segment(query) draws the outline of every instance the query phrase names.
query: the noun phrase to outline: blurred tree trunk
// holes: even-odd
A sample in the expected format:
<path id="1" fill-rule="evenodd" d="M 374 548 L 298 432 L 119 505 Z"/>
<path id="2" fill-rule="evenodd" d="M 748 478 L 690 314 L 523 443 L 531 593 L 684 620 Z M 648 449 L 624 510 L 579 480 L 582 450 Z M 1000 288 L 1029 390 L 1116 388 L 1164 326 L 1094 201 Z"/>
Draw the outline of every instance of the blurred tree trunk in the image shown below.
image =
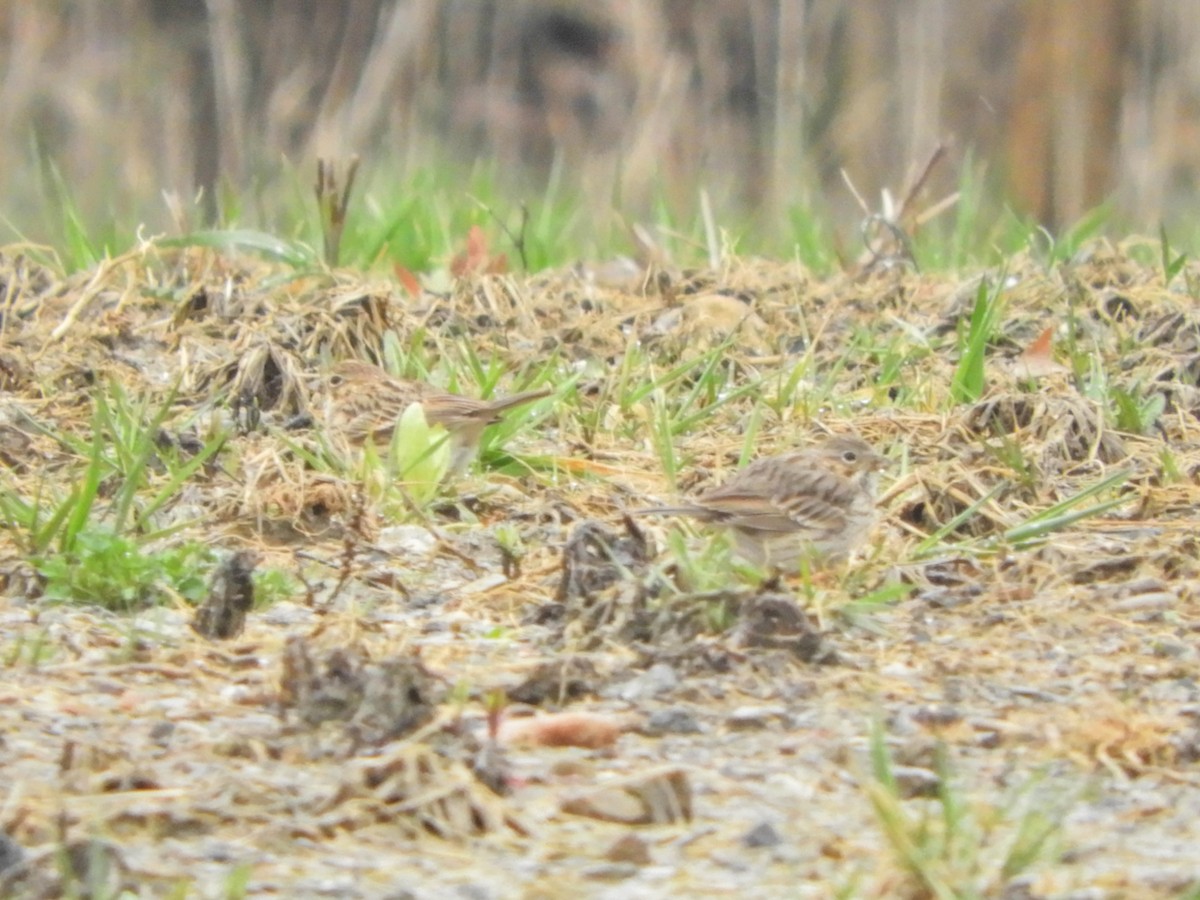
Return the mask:
<path id="1" fill-rule="evenodd" d="M 217 113 L 216 90 L 210 46 L 207 10 L 203 0 L 149 0 L 150 18 L 156 27 L 170 31 L 182 68 L 181 83 L 188 85 L 190 132 L 189 138 L 193 155 L 193 188 L 202 191 L 202 212 L 208 223 L 215 223 L 217 211 L 217 188 L 221 173 L 221 131 Z"/>
<path id="2" fill-rule="evenodd" d="M 766 0 L 722 4 L 679 0 L 342 0 L 48 0 L 0 5 L 0 195 L 14 209 L 41 204 L 38 167 L 54 162 L 89 215 L 111 216 L 114 209 L 152 223 L 164 188 L 180 195 L 202 186 L 210 218 L 226 183 L 237 191 L 276 179 L 284 157 L 307 169 L 315 156 L 341 158 L 353 152 L 390 169 L 489 160 L 497 174 L 526 193 L 560 177 L 604 210 L 618 202 L 626 216 L 638 217 L 664 201 L 680 220 L 692 214 L 701 184 L 716 208 L 776 224 L 798 202 L 849 226 L 862 215 L 840 176 L 845 169 L 873 209 L 883 188 L 900 189 L 906 173 L 940 143 L 952 149 L 926 189 L 930 199 L 947 194 L 962 182 L 963 150 L 989 168 L 988 198 L 1005 199 L 1050 227 L 1063 227 L 1112 195 L 1126 214 L 1154 223 L 1172 211 L 1187 222 L 1200 187 L 1200 15 L 1195 4 L 1169 0 L 861 0 L 853 4 Z"/>
<path id="3" fill-rule="evenodd" d="M 1023 33 L 1019 49 L 1013 107 L 1006 149 L 1008 190 L 1016 205 L 1051 229 L 1076 222 L 1087 210 L 1102 202 L 1115 187 L 1118 162 L 1117 150 L 1122 111 L 1123 79 L 1137 4 L 1131 0 L 1091 0 L 1087 4 L 1025 0 Z"/>

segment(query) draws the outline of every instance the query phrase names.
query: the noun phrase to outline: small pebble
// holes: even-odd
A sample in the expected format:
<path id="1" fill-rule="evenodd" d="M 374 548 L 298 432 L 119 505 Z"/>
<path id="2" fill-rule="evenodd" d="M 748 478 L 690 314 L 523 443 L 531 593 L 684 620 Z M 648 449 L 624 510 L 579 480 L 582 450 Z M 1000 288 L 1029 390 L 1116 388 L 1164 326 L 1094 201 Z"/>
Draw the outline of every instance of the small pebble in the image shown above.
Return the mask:
<path id="1" fill-rule="evenodd" d="M 292 601 L 280 601 L 267 608 L 259 616 L 262 623 L 274 626 L 297 626 L 311 623 L 316 618 L 316 614 L 311 608 Z"/>
<path id="2" fill-rule="evenodd" d="M 1159 591 L 1138 594 L 1118 601 L 1112 604 L 1111 609 L 1115 612 L 1135 612 L 1160 611 L 1172 608 L 1179 602 L 1177 597 L 1173 592 Z"/>
<path id="3" fill-rule="evenodd" d="M 637 874 L 639 866 L 626 862 L 613 862 L 600 864 L 589 868 L 584 871 L 584 877 L 590 880 L 603 881 L 615 881 L 627 879 Z"/>
<path id="4" fill-rule="evenodd" d="M 914 766 L 893 766 L 893 775 L 900 793 L 906 798 L 921 796 L 930 796 L 936 793 L 940 784 L 940 779 L 936 773 L 931 770 Z"/>
<path id="5" fill-rule="evenodd" d="M 23 850 L 19 844 L 3 832 L 0 832 L 0 872 L 18 864 L 23 860 L 25 855 Z"/>
<path id="6" fill-rule="evenodd" d="M 1156 642 L 1152 647 L 1152 651 L 1156 656 L 1166 658 L 1179 658 L 1190 655 L 1194 652 L 1193 648 L 1186 644 L 1169 638 L 1165 638 Z"/>
<path id="7" fill-rule="evenodd" d="M 726 723 L 731 729 L 740 730 L 764 729 L 773 720 L 787 716 L 784 707 L 772 706 L 751 707 L 747 706 L 736 709 L 727 716 Z"/>
<path id="8" fill-rule="evenodd" d="M 649 848 L 645 840 L 634 834 L 625 834 L 612 844 L 604 855 L 607 860 L 614 863 L 626 863 L 638 866 L 644 866 L 649 864 L 651 860 Z"/>
<path id="9" fill-rule="evenodd" d="M 672 667 L 664 663 L 657 663 L 644 672 L 617 687 L 616 693 L 619 698 L 628 702 L 635 702 L 651 698 L 671 691 L 678 687 L 679 683 L 678 675 Z"/>
<path id="10" fill-rule="evenodd" d="M 777 846 L 781 841 L 781 837 L 773 825 L 764 821 L 755 826 L 745 833 L 741 839 L 743 845 L 749 848 L 760 848 Z"/>
<path id="11" fill-rule="evenodd" d="M 458 590 L 461 595 L 483 594 L 506 583 L 509 579 L 502 573 L 498 572 L 483 576 L 475 580 L 461 586 Z"/>
<path id="12" fill-rule="evenodd" d="M 913 714 L 914 720 L 920 724 L 932 728 L 949 726 L 957 723 L 963 718 L 962 714 L 956 707 L 940 705 L 927 705 L 916 710 Z"/>
<path id="13" fill-rule="evenodd" d="M 381 529 L 375 546 L 391 555 L 425 556 L 433 552 L 437 545 L 437 538 L 429 529 L 415 525 L 398 525 Z"/>
<path id="14" fill-rule="evenodd" d="M 646 731 L 651 734 L 663 734 L 667 733 L 682 734 L 693 734 L 701 732 L 701 728 L 695 716 L 685 708 L 679 707 L 672 707 L 651 713 L 647 720 Z"/>

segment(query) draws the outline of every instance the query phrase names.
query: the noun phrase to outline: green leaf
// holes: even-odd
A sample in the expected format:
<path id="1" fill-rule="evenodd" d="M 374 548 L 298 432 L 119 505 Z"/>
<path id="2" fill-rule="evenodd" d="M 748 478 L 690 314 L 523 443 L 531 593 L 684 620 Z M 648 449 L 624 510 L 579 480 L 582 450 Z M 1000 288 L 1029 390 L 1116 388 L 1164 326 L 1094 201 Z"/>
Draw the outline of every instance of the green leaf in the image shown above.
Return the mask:
<path id="1" fill-rule="evenodd" d="M 951 397 L 955 403 L 969 403 L 978 400 L 983 394 L 986 386 L 985 363 L 987 348 L 1000 316 L 1000 297 L 1005 277 L 1002 273 L 993 292 L 986 279 L 980 281 L 966 336 L 960 340 L 960 359 L 951 382 Z"/>
<path id="2" fill-rule="evenodd" d="M 74 502 L 60 539 L 60 550 L 67 551 L 71 550 L 77 537 L 83 530 L 90 516 L 97 497 L 105 466 L 103 456 L 104 440 L 102 427 L 102 414 L 98 406 L 94 419 L 94 433 L 88 465 L 83 481 L 72 495 Z"/>
<path id="3" fill-rule="evenodd" d="M 1188 258 L 1186 253 L 1181 253 L 1173 257 L 1165 226 L 1160 224 L 1159 233 L 1162 265 L 1164 284 L 1169 284 L 1185 266 Z"/>
<path id="4" fill-rule="evenodd" d="M 405 483 L 411 498 L 421 506 L 436 496 L 437 488 L 449 470 L 451 449 L 445 429 L 428 424 L 420 403 L 414 403 L 405 408 L 394 431 L 389 452 L 390 470 Z"/>

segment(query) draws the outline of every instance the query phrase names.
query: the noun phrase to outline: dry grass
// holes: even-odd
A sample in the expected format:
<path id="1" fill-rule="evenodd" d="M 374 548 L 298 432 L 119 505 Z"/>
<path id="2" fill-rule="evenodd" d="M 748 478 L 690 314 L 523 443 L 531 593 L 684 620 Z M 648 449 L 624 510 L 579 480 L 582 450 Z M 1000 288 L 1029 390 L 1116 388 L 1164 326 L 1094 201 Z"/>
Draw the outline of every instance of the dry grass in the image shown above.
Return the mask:
<path id="1" fill-rule="evenodd" d="M 1008 828 L 1002 794 L 1038 774 L 1078 796 L 1060 832 L 1068 853 L 1043 859 L 1027 883 L 1036 896 L 1091 886 L 1114 896 L 1174 896 L 1196 877 L 1196 654 L 1200 406 L 1193 373 L 1200 325 L 1194 298 L 1121 249 L 1098 244 L 1070 264 L 1048 269 L 1032 259 L 1013 260 L 987 362 L 988 391 L 973 404 L 949 401 L 961 317 L 970 315 L 975 284 L 896 268 L 819 279 L 793 265 L 729 259 L 722 268 L 605 285 L 576 272 L 462 278 L 443 296 L 333 273 L 294 278 L 278 267 L 204 253 L 144 250 L 66 282 L 10 253 L 3 255 L 3 491 L 29 498 L 82 477 L 96 391 L 113 378 L 133 397 L 174 397 L 167 433 L 229 431 L 213 465 L 198 471 L 159 514 L 182 528 L 154 548 L 194 538 L 222 552 L 251 549 L 307 586 L 290 599 L 252 614 L 241 638 L 215 645 L 190 632 L 184 603 L 123 615 L 42 601 L 17 529 L 6 531 L 0 650 L 12 676 L 0 693 L 3 826 L 27 848 L 98 834 L 113 842 L 149 896 L 188 879 L 206 896 L 250 864 L 254 895 L 315 893 L 320 882 L 351 896 L 375 896 L 396 885 L 490 884 L 502 895 L 558 896 L 611 876 L 680 894 L 731 891 L 828 896 L 857 876 L 861 896 L 924 896 L 914 875 L 891 859 L 861 783 L 870 720 L 882 720 L 896 764 L 929 773 L 938 745 L 954 758 L 956 787 L 997 834 Z M 877 542 L 847 569 L 758 591 L 734 577 L 703 539 L 691 540 L 692 565 L 662 551 L 667 531 L 629 532 L 622 511 L 723 479 L 743 455 L 789 448 L 818 428 L 857 430 L 895 461 Z M 283 428 L 310 400 L 315 376 L 342 356 L 397 357 L 403 366 L 471 394 L 481 373 L 553 372 L 564 385 L 548 418 L 505 436 L 505 451 L 399 528 L 378 499 L 322 455 L 319 433 Z M 613 755 L 536 748 L 504 753 L 504 798 L 486 789 L 477 756 L 488 749 L 486 711 L 496 690 L 534 702 L 637 714 L 683 708 L 700 733 L 627 734 Z M 570 788 L 650 771 L 652 762 L 683 766 L 694 789 L 691 821 L 640 829 L 656 868 L 606 864 L 605 851 L 628 828 L 568 815 Z M 1119 471 L 1128 476 L 1088 502 L 1119 502 L 1044 535 L 1013 530 Z M 1033 385 L 1004 364 L 1054 324 L 1063 372 Z M 1116 429 L 1115 389 L 1163 401 L 1141 435 Z M 651 663 L 667 664 L 683 682 L 657 696 L 627 687 Z M 401 695 L 418 708 L 421 732 L 383 746 Z M 765 820 L 783 836 L 777 851 L 746 848 L 740 836 Z M 672 487 L 656 430 L 671 429 L 678 484 Z M 1176 853 L 1151 848 L 1166 835 L 1187 843 Z M 624 568 L 611 569 L 597 547 L 607 546 Z M 603 541 L 577 539 L 586 520 Z"/>

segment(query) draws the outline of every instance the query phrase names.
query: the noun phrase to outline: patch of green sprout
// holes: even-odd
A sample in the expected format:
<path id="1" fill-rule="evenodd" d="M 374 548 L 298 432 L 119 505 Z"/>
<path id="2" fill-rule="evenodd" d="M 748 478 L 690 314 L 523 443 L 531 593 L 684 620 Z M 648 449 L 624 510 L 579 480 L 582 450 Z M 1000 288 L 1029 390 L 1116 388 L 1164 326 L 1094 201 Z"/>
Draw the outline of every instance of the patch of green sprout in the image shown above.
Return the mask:
<path id="1" fill-rule="evenodd" d="M 1166 406 L 1166 398 L 1161 392 L 1142 392 L 1136 387 L 1128 390 L 1114 386 L 1109 390 L 1109 397 L 1111 402 L 1110 413 L 1114 425 L 1118 430 L 1132 434 L 1143 435 L 1152 433 Z"/>
<path id="2" fill-rule="evenodd" d="M 45 582 L 44 596 L 51 601 L 96 605 L 117 612 L 128 612 L 168 602 L 180 598 L 195 605 L 205 596 L 212 557 L 208 549 L 193 543 L 157 551 L 145 551 L 136 541 L 107 530 L 90 529 L 78 533 L 71 549 L 34 560 L 34 566 Z"/>
<path id="3" fill-rule="evenodd" d="M 946 746 L 939 744 L 936 750 L 934 795 L 909 797 L 902 790 L 890 758 L 882 725 L 877 721 L 872 725 L 869 739 L 870 771 L 861 784 L 873 808 L 877 823 L 896 862 L 909 881 L 904 893 L 946 900 L 974 900 L 1003 894 L 1005 887 L 1024 874 L 1060 857 L 1063 821 L 1075 801 L 1073 794 L 1052 788 L 1045 779 L 1036 774 L 1009 791 L 997 804 L 984 804 L 969 798 L 952 766 Z"/>
<path id="4" fill-rule="evenodd" d="M 302 586 L 297 579 L 283 569 L 272 567 L 255 569 L 252 578 L 254 594 L 254 608 L 264 609 L 295 596 L 302 592 Z"/>

